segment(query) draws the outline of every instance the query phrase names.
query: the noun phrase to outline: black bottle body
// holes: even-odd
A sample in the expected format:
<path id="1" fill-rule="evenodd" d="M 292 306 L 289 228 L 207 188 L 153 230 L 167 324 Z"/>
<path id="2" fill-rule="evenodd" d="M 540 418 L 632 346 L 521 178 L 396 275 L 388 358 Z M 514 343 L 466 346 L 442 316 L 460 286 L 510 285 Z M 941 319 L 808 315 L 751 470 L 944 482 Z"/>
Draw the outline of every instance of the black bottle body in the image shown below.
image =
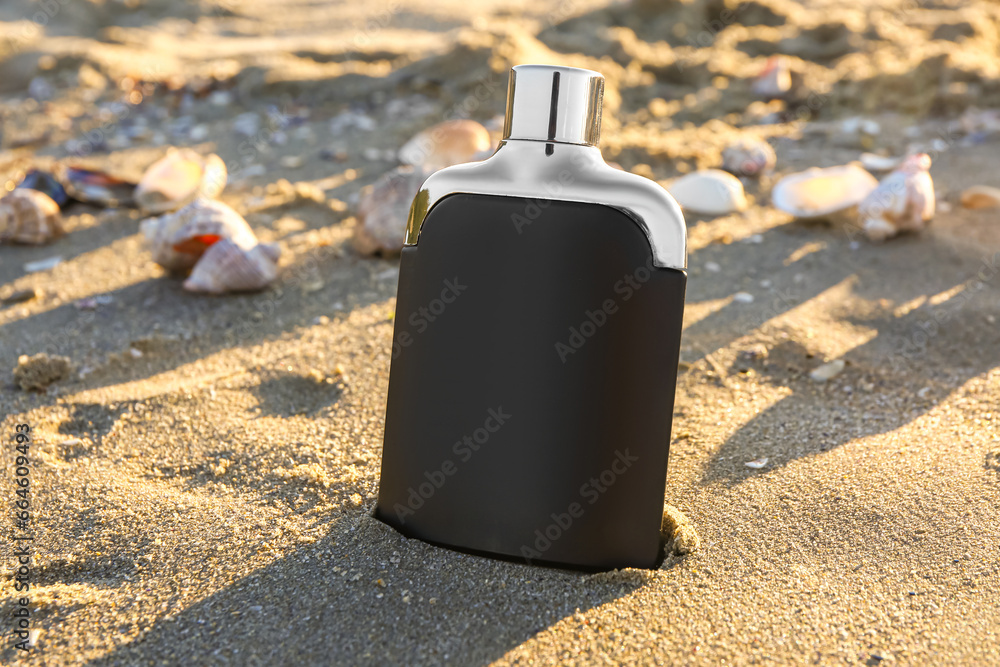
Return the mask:
<path id="1" fill-rule="evenodd" d="M 649 239 L 626 213 L 600 204 L 476 194 L 452 194 L 438 202 L 423 221 L 419 244 L 404 247 L 401 263 L 377 516 L 407 536 L 462 550 L 585 569 L 657 566 L 661 552 L 660 532 L 686 279 L 684 271 L 655 266 Z"/>

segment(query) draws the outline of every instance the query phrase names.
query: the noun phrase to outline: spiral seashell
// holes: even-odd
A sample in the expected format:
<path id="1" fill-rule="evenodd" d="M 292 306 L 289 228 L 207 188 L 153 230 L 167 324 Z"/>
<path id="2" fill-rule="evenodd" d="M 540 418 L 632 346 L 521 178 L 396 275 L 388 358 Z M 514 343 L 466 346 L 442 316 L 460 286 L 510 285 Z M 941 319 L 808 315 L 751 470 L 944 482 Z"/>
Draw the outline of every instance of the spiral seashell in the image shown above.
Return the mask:
<path id="1" fill-rule="evenodd" d="M 918 231 L 924 228 L 935 213 L 935 194 L 929 170 L 932 161 L 926 153 L 908 156 L 899 168 L 888 175 L 859 205 L 859 221 L 867 236 L 874 241 L 881 241 L 905 231 Z"/>
<path id="2" fill-rule="evenodd" d="M 212 154 L 204 157 L 190 149 L 170 149 L 167 155 L 152 164 L 146 171 L 136 187 L 134 196 L 136 203 L 148 213 L 159 214 L 178 209 L 199 197 L 212 199 L 220 195 L 226 183 L 227 175 L 226 166 L 219 156 Z"/>
<path id="3" fill-rule="evenodd" d="M 248 249 L 242 248 L 228 239 L 222 239 L 210 247 L 198 261 L 187 280 L 182 284 L 187 291 L 219 294 L 230 292 L 259 290 L 271 283 L 277 276 L 277 261 L 280 255 L 280 249 L 275 244 L 260 244 Z"/>
<path id="4" fill-rule="evenodd" d="M 183 272 L 191 269 L 210 246 L 223 239 L 229 240 L 240 248 L 249 249 L 257 244 L 257 238 L 242 216 L 226 204 L 216 200 L 198 199 L 176 212 L 144 220 L 140 227 L 150 244 L 154 261 L 172 272 Z"/>
<path id="5" fill-rule="evenodd" d="M 399 151 L 398 156 L 402 163 L 434 170 L 487 157 L 492 147 L 492 141 L 488 130 L 480 123 L 466 118 L 442 122 L 422 131 L 409 140 Z"/>
<path id="6" fill-rule="evenodd" d="M 737 176 L 757 177 L 772 170 L 776 164 L 776 155 L 772 147 L 767 142 L 759 140 L 743 139 L 728 147 L 722 152 L 723 169 Z"/>
<path id="7" fill-rule="evenodd" d="M 64 234 L 59 205 L 44 193 L 26 188 L 18 188 L 0 200 L 0 241 L 5 242 L 38 245 L 47 243 Z"/>

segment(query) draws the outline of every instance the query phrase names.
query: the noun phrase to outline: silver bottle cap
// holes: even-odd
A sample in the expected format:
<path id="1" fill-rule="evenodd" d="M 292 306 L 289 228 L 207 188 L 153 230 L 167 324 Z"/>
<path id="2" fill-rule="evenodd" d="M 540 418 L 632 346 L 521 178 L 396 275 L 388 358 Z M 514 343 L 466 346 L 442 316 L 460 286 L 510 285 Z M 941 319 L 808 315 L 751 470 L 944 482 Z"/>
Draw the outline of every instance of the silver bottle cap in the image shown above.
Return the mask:
<path id="1" fill-rule="evenodd" d="M 541 65 L 519 65 L 512 68 L 509 81 L 503 138 L 597 146 L 599 141 L 604 79 L 599 72 L 579 68 Z"/>

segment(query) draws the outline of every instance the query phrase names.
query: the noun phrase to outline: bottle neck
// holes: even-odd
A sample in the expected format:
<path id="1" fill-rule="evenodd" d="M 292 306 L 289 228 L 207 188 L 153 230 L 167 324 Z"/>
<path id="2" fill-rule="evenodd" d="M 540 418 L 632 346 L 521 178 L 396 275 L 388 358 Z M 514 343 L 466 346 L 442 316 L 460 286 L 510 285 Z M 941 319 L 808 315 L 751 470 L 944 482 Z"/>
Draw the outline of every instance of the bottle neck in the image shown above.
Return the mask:
<path id="1" fill-rule="evenodd" d="M 599 139 L 604 80 L 599 73 L 576 68 L 533 65 L 523 65 L 512 68 L 509 85 L 503 139 L 539 141 L 552 143 L 597 146 Z"/>

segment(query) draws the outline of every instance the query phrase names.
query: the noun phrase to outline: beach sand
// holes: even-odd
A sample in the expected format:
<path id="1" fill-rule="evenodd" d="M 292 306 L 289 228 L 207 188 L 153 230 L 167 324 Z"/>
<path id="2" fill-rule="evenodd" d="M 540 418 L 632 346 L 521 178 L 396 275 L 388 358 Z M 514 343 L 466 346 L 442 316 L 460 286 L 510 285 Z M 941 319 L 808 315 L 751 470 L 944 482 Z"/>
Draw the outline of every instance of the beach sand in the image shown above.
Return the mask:
<path id="1" fill-rule="evenodd" d="M 15 424 L 32 425 L 34 565 L 30 607 L 38 645 L 22 657 L 6 636 L 0 659 L 5 664 L 922 664 L 1000 664 L 1000 260 L 998 210 L 963 211 L 956 203 L 964 187 L 1000 184 L 1000 143 L 948 128 L 973 107 L 1000 107 L 1000 6 L 985 2 L 790 3 L 784 0 L 657 2 L 391 2 L 61 0 L 39 29 L 38 4 L 15 0 L 0 7 L 0 185 L 55 162 L 86 164 L 134 179 L 172 143 L 222 155 L 233 177 L 221 198 L 245 215 L 261 240 L 282 244 L 282 274 L 262 294 L 194 296 L 150 260 L 134 211 L 79 206 L 67 213 L 67 236 L 46 247 L 0 246 L 0 299 L 29 288 L 39 296 L 0 307 L 0 427 L 4 444 L 4 535 L 11 534 Z M 666 558 L 661 568 L 589 575 L 463 555 L 404 538 L 370 517 L 377 493 L 398 261 L 359 257 L 350 246 L 357 192 L 393 165 L 390 151 L 433 122 L 465 115 L 487 123 L 503 112 L 507 68 L 523 61 L 599 68 L 607 77 L 603 152 L 627 169 L 664 182 L 696 168 L 717 166 L 720 150 L 739 135 L 769 139 L 778 153 L 778 173 L 748 187 L 750 210 L 713 219 L 689 215 L 690 274 L 666 502 L 684 513 L 701 540 L 699 550 Z M 768 188 L 781 173 L 853 161 L 865 149 L 900 155 L 913 144 L 928 145 L 942 207 L 929 231 L 877 245 L 830 225 L 797 223 L 769 206 Z M 811 93 L 788 105 L 754 100 L 750 81 L 774 52 L 791 55 L 795 85 Z M 67 356 L 74 375 L 43 393 L 21 391 L 10 374 L 19 356 L 43 352 Z M 0 619 L 7 633 L 20 596 L 13 588 L 13 544 L 4 536 Z M 842 120 L 862 114 L 882 126 L 874 137 L 843 136 Z M 844 372 L 824 384 L 809 379 L 809 371 L 834 358 L 847 361 Z M 344 111 L 375 119 L 374 131 L 336 127 Z M 254 111 L 260 128 L 249 140 L 233 131 L 235 118 Z M 58 255 L 64 260 L 52 270 L 26 274 L 23 264 Z M 326 197 L 302 197 L 293 186 L 306 181 Z"/>

